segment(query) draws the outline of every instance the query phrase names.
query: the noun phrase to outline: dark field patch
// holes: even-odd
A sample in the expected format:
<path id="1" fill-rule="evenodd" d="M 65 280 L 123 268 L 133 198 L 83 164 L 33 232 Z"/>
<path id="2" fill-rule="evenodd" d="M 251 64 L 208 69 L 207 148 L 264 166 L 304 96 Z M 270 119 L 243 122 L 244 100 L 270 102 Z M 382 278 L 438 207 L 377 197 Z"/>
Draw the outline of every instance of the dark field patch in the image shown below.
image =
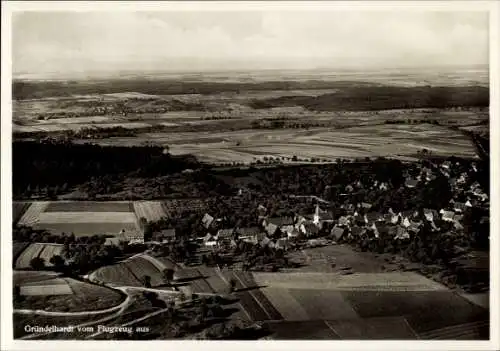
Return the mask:
<path id="1" fill-rule="evenodd" d="M 317 339 L 318 340 L 338 340 L 341 338 L 323 321 L 284 321 L 282 322 L 274 322 L 266 323 L 274 339 L 285 340 L 294 340 L 298 339 L 311 340 Z"/>
<path id="2" fill-rule="evenodd" d="M 304 309 L 312 319 L 356 319 L 358 316 L 347 300 L 346 302 L 340 291 L 324 290 L 314 290 L 292 289 L 290 293 Z"/>
<path id="3" fill-rule="evenodd" d="M 13 261 L 17 260 L 18 256 L 29 246 L 29 243 L 25 242 L 13 242 Z"/>
<path id="4" fill-rule="evenodd" d="M 342 292 L 343 296 L 353 307 L 362 318 L 398 316 L 404 316 L 412 327 L 417 333 L 445 327 L 451 325 L 471 322 L 488 318 L 488 311 L 476 306 L 452 292 L 446 291 L 439 291 L 425 292 L 421 291 L 419 292 Z"/>
<path id="5" fill-rule="evenodd" d="M 397 339 L 415 340 L 417 337 L 416 333 L 413 331 L 404 318 L 400 317 L 388 317 L 384 318 L 375 318 L 352 320 L 344 320 L 326 321 L 327 324 L 339 335 L 341 339 L 353 340 L 357 339 L 366 340 Z"/>
<path id="6" fill-rule="evenodd" d="M 48 206 L 44 212 L 132 212 L 130 206 L 128 202 L 119 203 L 115 202 L 95 202 L 80 201 L 76 202 L 51 202 Z"/>
<path id="7" fill-rule="evenodd" d="M 12 207 L 13 224 L 15 225 L 21 218 L 25 212 L 31 204 L 32 203 L 26 202 L 13 202 Z"/>

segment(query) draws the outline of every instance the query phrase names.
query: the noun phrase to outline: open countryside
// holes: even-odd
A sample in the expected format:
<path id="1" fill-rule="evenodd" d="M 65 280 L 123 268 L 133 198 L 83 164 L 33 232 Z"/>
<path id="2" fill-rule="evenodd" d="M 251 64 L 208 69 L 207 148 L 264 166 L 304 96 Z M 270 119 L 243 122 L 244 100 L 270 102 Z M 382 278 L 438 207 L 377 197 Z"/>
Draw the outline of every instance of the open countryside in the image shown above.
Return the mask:
<path id="1" fill-rule="evenodd" d="M 417 340 L 488 341 L 493 338 L 490 310 L 490 92 L 488 13 L 471 6 L 471 11 L 363 12 L 308 11 L 301 11 L 282 11 L 186 12 L 20 12 L 13 23 L 12 136 L 12 297 L 14 338 L 20 340 Z M 74 56 L 75 43 L 83 54 Z M 418 38 L 410 41 L 404 30 Z"/>

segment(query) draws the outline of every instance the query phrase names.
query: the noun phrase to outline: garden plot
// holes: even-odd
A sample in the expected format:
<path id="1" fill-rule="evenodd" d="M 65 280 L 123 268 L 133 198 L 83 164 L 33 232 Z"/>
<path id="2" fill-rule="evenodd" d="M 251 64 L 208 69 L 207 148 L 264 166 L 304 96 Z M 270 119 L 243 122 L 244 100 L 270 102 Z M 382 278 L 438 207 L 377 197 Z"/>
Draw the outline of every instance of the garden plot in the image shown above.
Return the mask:
<path id="1" fill-rule="evenodd" d="M 149 222 L 155 222 L 160 220 L 165 217 L 165 213 L 163 209 L 162 203 L 158 201 L 138 201 L 133 203 L 134 210 L 138 218 L 145 218 Z"/>

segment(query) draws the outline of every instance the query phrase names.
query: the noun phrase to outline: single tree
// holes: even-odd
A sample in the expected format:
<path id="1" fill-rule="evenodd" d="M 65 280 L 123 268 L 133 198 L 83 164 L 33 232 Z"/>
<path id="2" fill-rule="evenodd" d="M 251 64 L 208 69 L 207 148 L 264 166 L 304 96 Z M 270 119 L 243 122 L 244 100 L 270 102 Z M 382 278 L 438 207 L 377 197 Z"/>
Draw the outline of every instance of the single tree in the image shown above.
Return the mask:
<path id="1" fill-rule="evenodd" d="M 143 283 L 144 287 L 149 288 L 153 287 L 151 285 L 151 277 L 147 275 L 146 274 L 143 278 Z"/>
<path id="2" fill-rule="evenodd" d="M 30 262 L 30 266 L 35 270 L 41 270 L 45 268 L 45 264 L 44 259 L 43 259 L 39 257 L 34 257 Z"/>

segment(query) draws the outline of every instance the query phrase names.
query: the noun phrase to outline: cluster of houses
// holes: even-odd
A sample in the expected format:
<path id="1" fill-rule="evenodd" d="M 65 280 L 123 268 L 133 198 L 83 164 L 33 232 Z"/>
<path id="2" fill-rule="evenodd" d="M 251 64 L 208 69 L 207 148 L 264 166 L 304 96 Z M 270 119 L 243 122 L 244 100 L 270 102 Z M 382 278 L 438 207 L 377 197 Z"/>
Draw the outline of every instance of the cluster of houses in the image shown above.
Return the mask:
<path id="1" fill-rule="evenodd" d="M 234 247 L 238 241 L 242 241 L 258 245 L 282 249 L 288 249 L 289 243 L 300 237 L 307 239 L 322 237 L 328 237 L 336 241 L 360 238 L 366 236 L 370 238 L 377 238 L 382 235 L 391 237 L 395 240 L 407 240 L 419 233 L 425 222 L 429 224 L 433 231 L 441 231 L 439 226 L 443 221 L 449 223 L 454 231 L 460 231 L 464 229 L 462 222 L 464 214 L 469 208 L 488 205 L 488 197 L 476 181 L 467 187 L 469 174 L 463 171 L 457 176 L 452 176 L 454 164 L 449 161 L 445 161 L 436 169 L 448 178 L 454 197 L 446 207 L 441 209 L 433 209 L 427 208 L 422 211 L 410 211 L 394 212 L 391 208 L 385 213 L 373 211 L 370 203 L 362 202 L 355 205 L 351 203 L 341 206 L 346 214 L 336 219 L 332 212 L 322 210 L 317 204 L 313 214 L 307 215 L 296 214 L 292 217 L 268 217 L 266 208 L 260 204 L 257 210 L 260 226 L 248 228 L 223 228 L 206 234 L 200 241 L 207 247 L 217 248 L 226 247 Z M 422 167 L 418 176 L 412 177 L 407 176 L 404 186 L 412 188 L 434 180 L 436 171 L 426 167 Z M 208 231 L 218 220 L 206 213 L 202 220 L 203 224 Z M 374 181 L 372 187 L 381 190 L 388 190 L 388 183 Z M 346 186 L 346 193 L 354 191 L 356 184 Z M 473 163 L 471 172 L 477 171 Z"/>
<path id="2" fill-rule="evenodd" d="M 257 226 L 228 228 L 223 225 L 223 220 L 206 213 L 200 220 L 207 233 L 197 240 L 204 246 L 216 250 L 234 247 L 240 242 L 286 250 L 298 239 L 305 239 L 310 245 L 325 237 L 335 241 L 349 240 L 366 237 L 370 238 L 387 237 L 397 240 L 407 240 L 420 232 L 424 224 L 428 223 L 434 232 L 440 231 L 446 221 L 446 230 L 463 231 L 463 216 L 471 207 L 488 207 L 488 196 L 481 188 L 480 183 L 469 181 L 470 173 L 457 171 L 459 165 L 453 164 L 448 160 L 432 169 L 422 166 L 417 177 L 410 177 L 407 173 L 404 187 L 417 187 L 436 178 L 435 172 L 439 171 L 447 177 L 454 195 L 447 207 L 439 209 L 426 208 L 421 211 L 394 211 L 390 209 L 385 213 L 373 210 L 371 203 L 363 202 L 355 204 L 348 202 L 340 207 L 344 214 L 339 217 L 332 212 L 323 210 L 317 204 L 313 213 L 281 217 L 269 217 L 268 210 L 262 205 L 257 206 L 256 213 L 259 220 Z M 175 229 L 170 228 L 153 234 L 152 241 L 158 243 L 174 243 L 176 238 Z M 370 188 L 386 191 L 390 187 L 387 183 L 374 181 Z M 346 196 L 362 185 L 357 182 L 345 187 Z M 470 172 L 478 172 L 473 163 Z"/>

